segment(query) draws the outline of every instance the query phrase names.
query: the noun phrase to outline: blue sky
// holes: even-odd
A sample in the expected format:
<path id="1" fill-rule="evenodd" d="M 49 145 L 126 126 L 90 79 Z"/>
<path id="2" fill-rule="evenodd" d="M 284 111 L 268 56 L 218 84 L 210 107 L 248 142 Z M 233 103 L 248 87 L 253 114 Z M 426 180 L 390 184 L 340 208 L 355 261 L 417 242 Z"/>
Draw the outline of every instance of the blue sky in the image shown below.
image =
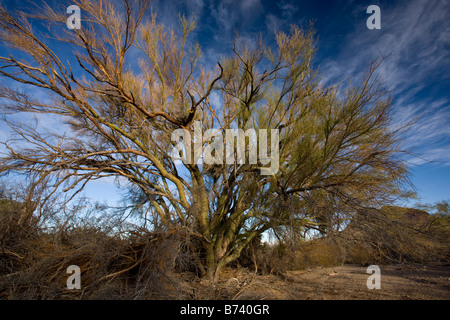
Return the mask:
<path id="1" fill-rule="evenodd" d="M 233 37 L 236 30 L 242 38 L 253 40 L 260 34 L 269 42 L 273 37 L 275 31 L 288 31 L 292 24 L 306 27 L 312 20 L 318 40 L 316 56 L 314 62 L 326 84 L 352 78 L 357 79 L 368 70 L 369 63 L 382 55 L 386 57 L 378 72 L 393 95 L 394 120 L 399 124 L 404 124 L 414 119 L 418 119 L 405 139 L 404 144 L 420 157 L 409 157 L 413 182 L 423 203 L 450 199 L 450 8 L 450 0 L 408 0 L 386 1 L 337 0 L 333 1 L 317 0 L 284 0 L 280 1 L 258 0 L 154 0 L 152 6 L 160 21 L 169 26 L 176 26 L 178 13 L 183 13 L 188 17 L 196 17 L 196 29 L 191 40 L 198 42 L 203 50 L 202 64 L 214 65 L 222 55 L 228 55 L 233 45 Z M 86 194 L 105 200 L 111 200 L 116 192 L 111 181 L 102 181 L 87 187 Z M 369 30 L 365 24 L 370 15 L 365 12 L 370 5 L 379 5 L 381 12 L 381 29 Z M 5 0 L 0 1 L 9 8 L 26 9 L 26 2 Z M 70 1 L 46 1 L 61 8 L 71 5 Z M 0 128 L 0 139 L 6 134 Z"/>

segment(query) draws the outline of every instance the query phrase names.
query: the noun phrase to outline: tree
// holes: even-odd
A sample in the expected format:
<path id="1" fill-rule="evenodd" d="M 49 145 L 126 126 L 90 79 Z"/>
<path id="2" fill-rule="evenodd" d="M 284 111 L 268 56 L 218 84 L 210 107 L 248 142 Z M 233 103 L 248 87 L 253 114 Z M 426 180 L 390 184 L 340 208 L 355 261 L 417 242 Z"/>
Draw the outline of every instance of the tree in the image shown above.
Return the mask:
<path id="1" fill-rule="evenodd" d="M 326 233 L 342 228 L 359 208 L 383 203 L 397 195 L 407 176 L 407 168 L 401 159 L 400 130 L 391 127 L 391 102 L 375 74 L 377 63 L 373 64 L 359 86 L 325 86 L 311 65 L 315 50 L 314 33 L 294 26 L 289 34 L 277 33 L 274 45 L 265 45 L 261 39 L 252 45 L 236 38 L 232 55 L 219 61 L 215 69 L 199 65 L 200 48 L 187 38 L 196 24 L 180 16 L 180 31 L 170 30 L 157 23 L 156 14 L 145 20 L 149 2 L 124 0 L 120 5 L 98 0 L 72 1 L 80 7 L 83 17 L 81 29 L 66 29 L 66 15 L 57 13 L 47 6 L 32 16 L 21 13 L 13 15 L 0 8 L 0 38 L 3 44 L 12 48 L 13 54 L 0 58 L 0 75 L 29 87 L 44 89 L 53 99 L 43 100 L 12 87 L 2 86 L 0 93 L 3 112 L 50 114 L 71 128 L 63 133 L 43 131 L 38 127 L 5 120 L 19 140 L 4 143 L 9 153 L 1 159 L 0 173 L 19 172 L 39 175 L 37 181 L 52 180 L 55 192 L 59 189 L 76 194 L 91 180 L 112 176 L 126 181 L 141 205 L 152 211 L 166 228 L 183 228 L 199 238 L 203 244 L 205 274 L 212 277 L 225 265 L 237 258 L 250 241 L 270 229 L 278 234 L 318 231 Z M 193 161 L 176 162 L 173 153 L 174 148 L 182 158 L 195 157 L 199 148 L 186 148 L 196 144 L 195 130 L 206 132 L 209 128 L 220 132 L 239 129 L 270 133 L 264 138 L 277 143 L 267 144 L 267 154 L 257 154 L 257 162 L 249 161 L 255 149 L 252 138 L 244 138 L 245 148 L 234 145 L 226 154 L 217 149 L 206 149 L 208 145 L 224 146 L 227 141 L 205 135 L 200 149 L 215 159 L 225 160 L 227 154 L 235 156 L 233 162 L 200 163 Z M 39 37 L 30 20 L 48 23 L 48 31 Z M 179 138 L 172 140 L 174 132 L 181 129 L 186 131 L 181 149 Z M 276 170 L 264 171 L 269 153 Z M 53 44 L 60 42 L 68 49 L 59 55 Z M 246 161 L 238 161 L 244 152 Z"/>

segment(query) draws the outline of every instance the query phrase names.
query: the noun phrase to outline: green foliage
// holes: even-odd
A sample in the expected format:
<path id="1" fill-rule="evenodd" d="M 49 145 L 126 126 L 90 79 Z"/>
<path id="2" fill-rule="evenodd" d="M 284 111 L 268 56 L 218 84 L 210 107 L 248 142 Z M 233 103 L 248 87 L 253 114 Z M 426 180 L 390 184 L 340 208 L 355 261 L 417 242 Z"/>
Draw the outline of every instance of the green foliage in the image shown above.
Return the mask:
<path id="1" fill-rule="evenodd" d="M 12 87 L 0 87 L 1 111 L 51 114 L 63 124 L 70 124 L 70 131 L 45 134 L 38 128 L 18 123 L 6 122 L 20 139 L 4 143 L 8 153 L 0 159 L 0 173 L 19 172 L 35 179 L 35 185 L 49 180 L 55 191 L 71 192 L 74 197 L 89 181 L 113 176 L 137 195 L 139 210 L 156 225 L 166 230 L 185 228 L 202 241 L 204 271 L 211 277 L 221 268 L 239 257 L 252 240 L 269 229 L 281 237 L 307 237 L 316 232 L 323 234 L 337 232 L 350 222 L 361 209 L 387 203 L 403 192 L 407 181 L 408 168 L 402 158 L 401 138 L 404 128 L 391 128 L 391 98 L 377 77 L 378 62 L 372 63 L 361 83 L 344 87 L 340 84 L 325 86 L 312 66 L 315 49 L 314 31 L 293 26 L 289 33 L 278 33 L 272 43 L 259 39 L 252 45 L 236 37 L 232 55 L 219 60 L 216 69 L 199 65 L 201 49 L 187 38 L 196 24 L 181 17 L 179 30 L 171 30 L 158 23 L 154 14 L 146 21 L 144 15 L 150 1 L 138 0 L 131 8 L 127 0 L 121 5 L 127 10 L 117 10 L 118 3 L 89 0 L 74 1 L 90 19 L 83 21 L 86 25 L 54 40 L 64 44 L 73 54 L 67 63 L 40 37 L 52 36 L 51 27 L 65 25 L 66 13 L 56 13 L 48 6 L 33 18 L 49 22 L 49 31 L 43 35 L 34 34 L 24 17 L 0 9 L 0 40 L 28 58 L 21 62 L 13 56 L 0 57 L 0 76 L 24 85 L 47 90 L 53 99 L 42 101 Z M 279 169 L 270 175 L 262 175 L 263 156 L 259 156 L 256 164 L 234 162 L 225 166 L 190 163 L 176 164 L 170 154 L 175 143 L 170 138 L 175 129 L 188 130 L 193 141 L 194 122 L 199 120 L 202 129 L 226 130 L 231 128 L 280 131 Z M 30 198 L 22 220 L 29 221 L 34 207 Z M 136 48 L 140 57 L 138 67 L 129 48 Z M 78 65 L 80 72 L 74 73 L 70 63 Z M 212 93 L 221 100 L 219 105 L 212 100 Z"/>

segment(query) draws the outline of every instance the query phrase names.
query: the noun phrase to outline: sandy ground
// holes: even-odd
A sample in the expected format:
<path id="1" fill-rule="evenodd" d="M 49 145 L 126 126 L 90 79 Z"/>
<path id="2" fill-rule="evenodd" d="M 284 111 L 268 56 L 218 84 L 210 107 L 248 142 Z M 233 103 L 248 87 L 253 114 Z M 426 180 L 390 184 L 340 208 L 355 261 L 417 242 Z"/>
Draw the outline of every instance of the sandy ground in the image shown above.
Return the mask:
<path id="1" fill-rule="evenodd" d="M 225 272 L 217 284 L 203 282 L 194 289 L 192 298 L 199 299 L 274 300 L 450 300 L 450 265 L 437 264 L 433 265 L 394 265 L 380 266 L 381 276 L 381 289 L 367 289 L 367 279 L 371 276 L 367 273 L 367 268 L 359 265 L 347 265 L 288 272 L 284 277 L 272 275 L 263 276 L 254 274 L 247 271 L 235 271 Z M 211 285 L 215 287 L 214 297 L 211 296 Z M 204 296 L 202 292 L 209 292 L 209 296 Z"/>

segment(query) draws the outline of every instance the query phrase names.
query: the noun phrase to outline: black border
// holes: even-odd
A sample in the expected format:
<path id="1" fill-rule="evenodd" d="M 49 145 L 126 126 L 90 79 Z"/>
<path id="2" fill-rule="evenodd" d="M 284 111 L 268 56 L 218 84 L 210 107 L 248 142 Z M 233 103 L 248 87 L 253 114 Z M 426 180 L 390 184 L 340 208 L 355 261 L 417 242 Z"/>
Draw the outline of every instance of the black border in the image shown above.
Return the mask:
<path id="1" fill-rule="evenodd" d="M 344 300 L 340 301 L 330 300 L 321 301 L 317 300 L 263 300 L 259 301 L 251 300 L 239 300 L 235 301 L 223 300 L 164 300 L 114 301 L 110 300 L 100 301 L 94 300 L 72 301 L 38 301 L 34 300 L 10 301 L 2 300 L 0 304 L 3 312 L 9 312 L 15 316 L 25 316 L 29 314 L 34 317 L 42 315 L 46 319 L 53 316 L 59 319 L 63 319 L 67 317 L 75 317 L 79 319 L 93 318 L 104 319 L 132 319 L 136 318 L 148 320 L 153 319 L 169 320 L 174 319 L 289 319 L 335 319 L 339 318 L 364 319 L 370 317 L 398 317 L 404 320 L 408 315 L 417 317 L 422 314 L 428 317 L 435 315 L 441 317 L 449 312 L 449 300 L 407 300 L 403 301 L 395 300 Z M 227 314 L 223 313 L 225 305 L 269 305 L 269 314 Z M 181 315 L 181 308 L 189 305 L 196 307 L 214 307 L 215 311 L 211 317 L 204 315 Z M 216 312 L 220 308 L 222 312 Z"/>

